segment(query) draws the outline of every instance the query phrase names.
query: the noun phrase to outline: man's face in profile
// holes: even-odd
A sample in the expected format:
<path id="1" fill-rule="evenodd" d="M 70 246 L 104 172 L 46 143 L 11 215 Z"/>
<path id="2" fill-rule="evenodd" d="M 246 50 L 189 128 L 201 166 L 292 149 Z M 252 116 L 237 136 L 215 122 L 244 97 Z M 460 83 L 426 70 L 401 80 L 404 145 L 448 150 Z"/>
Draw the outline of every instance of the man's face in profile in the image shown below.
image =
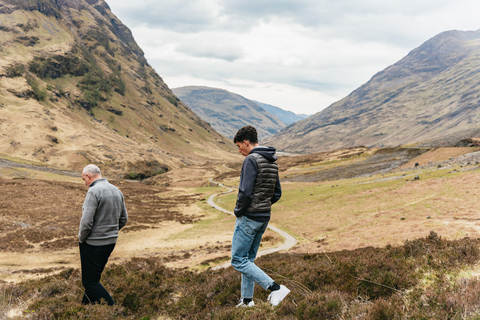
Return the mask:
<path id="1" fill-rule="evenodd" d="M 250 152 L 251 151 L 250 147 L 249 149 L 250 145 L 249 141 L 245 140 L 241 142 L 237 142 L 236 145 L 238 146 L 239 150 L 239 151 L 243 156 L 247 156 Z"/>

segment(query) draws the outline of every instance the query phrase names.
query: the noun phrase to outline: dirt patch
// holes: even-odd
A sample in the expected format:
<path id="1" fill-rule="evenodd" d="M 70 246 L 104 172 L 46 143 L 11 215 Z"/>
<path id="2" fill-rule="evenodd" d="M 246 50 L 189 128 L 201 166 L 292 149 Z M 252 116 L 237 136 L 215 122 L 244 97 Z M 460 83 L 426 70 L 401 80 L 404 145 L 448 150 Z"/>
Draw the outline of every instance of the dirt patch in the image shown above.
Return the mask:
<path id="1" fill-rule="evenodd" d="M 448 148 L 437 148 L 426 152 L 405 164 L 399 167 L 398 170 L 415 167 L 416 166 L 423 166 L 444 161 L 450 160 L 479 150 L 480 148 L 464 147 L 452 147 Z"/>
<path id="2" fill-rule="evenodd" d="M 364 147 L 357 147 L 355 148 L 350 148 L 338 150 L 305 155 L 284 155 L 281 153 L 277 154 L 278 158 L 279 170 L 284 171 L 288 169 L 288 168 L 328 161 L 332 161 L 355 157 L 371 153 L 373 149 L 369 149 Z"/>
<path id="3" fill-rule="evenodd" d="M 347 179 L 359 177 L 365 177 L 387 172 L 397 168 L 415 158 L 428 151 L 430 149 L 412 148 L 383 148 L 385 149 L 374 150 L 372 155 L 362 161 L 349 164 L 334 166 L 330 168 L 328 167 L 324 169 L 320 168 L 311 173 L 299 174 L 284 178 L 283 181 L 287 182 L 311 182 L 330 181 L 342 179 Z M 308 163 L 312 161 L 320 162 L 325 161 L 332 161 L 332 157 L 321 157 L 332 154 L 324 153 L 316 155 L 317 159 L 312 155 L 306 159 L 302 158 L 283 162 L 283 158 L 279 163 L 280 167 L 283 164 L 287 166 L 294 164 L 299 164 Z M 344 159 L 366 154 L 367 149 L 355 149 L 340 155 L 338 159 Z"/>
<path id="4" fill-rule="evenodd" d="M 38 171 L 51 173 L 61 175 L 73 177 L 81 177 L 80 173 L 68 170 L 64 170 L 52 168 L 45 166 L 36 165 L 32 164 L 24 163 L 20 163 L 0 158 L 0 168 L 8 168 L 6 169 L 17 168 L 28 169 Z"/>
<path id="5" fill-rule="evenodd" d="M 0 179 L 0 186 L 4 199 L 0 204 L 0 251 L 7 252 L 24 252 L 28 250 L 40 250 L 44 251 L 61 250 L 78 246 L 78 240 L 76 236 L 81 215 L 81 209 L 87 189 L 88 188 L 80 183 L 56 182 L 27 179 Z M 195 202 L 198 198 L 199 194 L 186 194 L 177 196 L 161 197 L 167 188 L 155 186 L 147 186 L 140 183 L 125 181 L 110 181 L 121 189 L 124 194 L 129 217 L 129 224 L 124 228 L 126 232 L 140 230 L 144 228 L 154 228 L 164 221 L 174 221 L 184 224 L 193 224 L 202 217 L 189 215 L 180 212 L 182 208 Z"/>

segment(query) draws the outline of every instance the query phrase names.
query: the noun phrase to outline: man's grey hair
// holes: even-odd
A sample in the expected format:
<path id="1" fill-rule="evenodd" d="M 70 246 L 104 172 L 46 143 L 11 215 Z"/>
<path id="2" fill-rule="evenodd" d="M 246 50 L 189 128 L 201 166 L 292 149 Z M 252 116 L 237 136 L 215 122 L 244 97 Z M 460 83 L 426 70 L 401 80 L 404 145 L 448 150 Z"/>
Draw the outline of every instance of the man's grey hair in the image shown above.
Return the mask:
<path id="1" fill-rule="evenodd" d="M 83 170 L 83 174 L 97 175 L 101 175 L 101 171 L 98 166 L 92 164 L 88 164 Z"/>

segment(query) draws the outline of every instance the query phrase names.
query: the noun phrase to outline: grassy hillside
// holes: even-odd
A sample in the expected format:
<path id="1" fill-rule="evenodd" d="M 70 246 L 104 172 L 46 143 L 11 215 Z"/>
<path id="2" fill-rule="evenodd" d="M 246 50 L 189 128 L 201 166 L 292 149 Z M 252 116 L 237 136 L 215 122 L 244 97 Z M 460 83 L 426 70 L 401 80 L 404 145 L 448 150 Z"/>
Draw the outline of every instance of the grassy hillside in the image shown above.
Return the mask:
<path id="1" fill-rule="evenodd" d="M 461 139 L 475 137 L 480 135 L 477 124 L 480 119 L 478 88 L 479 77 L 480 31 L 448 31 L 436 36 L 410 52 L 407 56 L 391 66 L 373 76 L 371 80 L 354 91 L 346 97 L 313 116 L 290 125 L 274 137 L 267 139 L 268 143 L 279 146 L 283 151 L 309 153 L 362 145 L 370 147 L 395 147 L 400 145 L 430 142 L 440 146 L 452 146 Z"/>
<path id="2" fill-rule="evenodd" d="M 79 0 L 71 1 L 33 0 L 24 1 L 0 0 L 0 37 L 1 41 L 0 60 L 0 154 L 31 160 L 78 171 L 88 162 L 95 162 L 110 172 L 122 177 L 131 173 L 149 176 L 175 167 L 217 159 L 224 159 L 224 152 L 235 152 L 230 143 L 196 115 L 178 99 L 148 63 L 132 36 L 129 29 L 117 19 L 103 0 Z"/>

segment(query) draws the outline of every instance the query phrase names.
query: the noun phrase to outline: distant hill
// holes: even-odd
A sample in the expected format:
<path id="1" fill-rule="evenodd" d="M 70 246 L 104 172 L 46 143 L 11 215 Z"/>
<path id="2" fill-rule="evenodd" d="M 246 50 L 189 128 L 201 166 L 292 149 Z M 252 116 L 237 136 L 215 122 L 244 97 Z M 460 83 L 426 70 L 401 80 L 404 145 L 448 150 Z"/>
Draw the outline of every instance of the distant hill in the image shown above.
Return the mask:
<path id="1" fill-rule="evenodd" d="M 133 38 L 129 29 L 116 18 L 104 0 L 0 0 L 0 154 L 23 159 L 38 161 L 78 171 L 91 162 L 101 165 L 103 169 L 121 176 L 127 174 L 134 176 L 162 172 L 169 169 L 215 158 L 221 159 L 228 152 L 237 153 L 230 143 L 177 98 L 145 59 L 144 54 Z"/>
<path id="2" fill-rule="evenodd" d="M 256 103 L 237 94 L 232 93 L 226 90 L 199 86 L 186 86 L 172 89 L 175 95 L 184 103 L 188 106 L 199 116 L 204 120 L 211 124 L 214 129 L 229 138 L 233 138 L 238 129 L 246 125 L 253 125 L 257 129 L 260 140 L 276 133 L 286 126 L 285 124 L 274 115 L 265 110 Z"/>
<path id="3" fill-rule="evenodd" d="M 453 144 L 460 139 L 477 136 L 480 122 L 480 31 L 449 31 L 437 35 L 409 53 L 405 58 L 373 76 L 373 78 L 346 97 L 313 116 L 290 125 L 274 136 L 267 139 L 268 143 L 276 146 L 284 151 L 310 153 L 360 145 L 371 146 L 396 146 L 404 144 Z"/>
<path id="4" fill-rule="evenodd" d="M 310 116 L 306 114 L 296 114 L 290 111 L 284 110 L 278 107 L 256 101 L 253 101 L 268 112 L 274 115 L 284 123 L 287 125 L 291 124 L 297 121 L 305 119 L 306 118 Z"/>

